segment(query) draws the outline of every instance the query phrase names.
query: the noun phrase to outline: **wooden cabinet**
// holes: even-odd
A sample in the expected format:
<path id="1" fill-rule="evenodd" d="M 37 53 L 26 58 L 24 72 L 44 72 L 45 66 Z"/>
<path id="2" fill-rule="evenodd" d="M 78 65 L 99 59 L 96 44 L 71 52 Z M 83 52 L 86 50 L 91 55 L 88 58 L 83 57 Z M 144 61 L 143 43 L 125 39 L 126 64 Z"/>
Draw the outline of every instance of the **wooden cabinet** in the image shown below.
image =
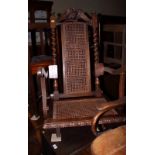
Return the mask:
<path id="1" fill-rule="evenodd" d="M 121 65 L 119 66 L 125 65 L 126 53 L 126 40 L 125 42 L 126 34 L 126 25 L 122 24 L 123 25 L 118 24 L 112 25 L 108 24 L 103 26 L 104 35 L 105 37 L 103 41 L 104 49 L 103 48 L 104 56 L 104 63 L 107 64 L 118 64 L 118 66 Z"/>
<path id="2" fill-rule="evenodd" d="M 29 16 L 28 20 L 28 24 L 29 38 L 28 37 L 29 52 L 31 59 L 33 56 L 40 55 L 44 55 L 42 54 L 48 55 L 50 54 L 49 49 L 50 51 L 50 43 L 49 45 L 50 39 L 50 29 L 49 25 L 50 21 L 50 17 L 52 9 L 53 2 L 49 1 L 29 1 L 28 6 L 28 12 Z"/>
<path id="3" fill-rule="evenodd" d="M 36 81 L 37 81 L 36 74 L 39 68 L 44 67 L 46 67 L 52 63 L 51 55 L 50 40 L 50 19 L 52 8 L 53 2 L 45 1 L 29 1 L 28 4 L 28 15 L 29 13 L 28 20 L 28 55 L 29 61 L 28 59 L 29 85 L 29 104 L 31 113 L 35 115 L 36 117 L 38 114 L 38 106 L 37 97 L 39 93 L 39 88 Z"/>
<path id="4" fill-rule="evenodd" d="M 121 69 L 121 67 L 125 67 L 126 65 L 126 19 L 125 17 L 109 16 L 100 15 L 99 18 L 100 18 L 99 22 L 100 21 L 99 29 L 100 33 L 99 41 L 100 47 L 100 61 L 104 63 L 104 66 L 113 70 Z M 119 91 L 118 93 L 119 81 L 119 76 L 117 75 L 112 75 L 107 72 L 105 72 L 105 74 L 100 78 L 101 80 L 101 87 L 108 96 L 109 98 L 113 99 L 117 99 L 118 97 Z"/>

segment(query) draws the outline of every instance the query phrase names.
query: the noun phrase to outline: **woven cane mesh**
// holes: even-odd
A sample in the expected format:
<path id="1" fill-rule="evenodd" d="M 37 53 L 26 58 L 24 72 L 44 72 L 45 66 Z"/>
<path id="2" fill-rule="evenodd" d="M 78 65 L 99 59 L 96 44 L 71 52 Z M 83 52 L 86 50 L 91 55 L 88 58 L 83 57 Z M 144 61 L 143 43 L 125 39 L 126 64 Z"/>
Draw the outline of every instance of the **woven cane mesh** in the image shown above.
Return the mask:
<path id="1" fill-rule="evenodd" d="M 96 107 L 103 103 L 104 101 L 106 104 L 106 100 L 103 98 L 99 98 L 97 99 L 93 99 L 87 100 L 89 99 L 84 99 L 74 100 L 76 101 L 71 100 L 55 101 L 53 104 L 53 118 L 48 118 L 44 123 L 43 129 L 56 128 L 60 128 L 78 126 L 87 126 L 91 125 L 92 121 L 92 119 L 98 111 Z M 116 117 L 116 113 L 117 114 L 115 110 L 113 110 L 106 112 L 104 118 L 102 118 L 99 122 L 99 124 L 109 124 L 113 122 L 114 123 L 125 122 L 125 118 L 121 116 Z"/>
<path id="2" fill-rule="evenodd" d="M 63 23 L 61 28 L 62 40 L 62 51 L 63 71 L 63 75 L 64 93 L 67 94 L 75 94 L 82 93 L 91 92 L 91 88 L 90 69 L 90 65 L 89 46 L 88 41 L 87 26 L 85 23 L 77 22 L 71 23 L 73 22 L 68 22 L 70 23 Z"/>
<path id="3" fill-rule="evenodd" d="M 91 100 L 85 99 L 74 100 L 59 101 L 55 101 L 53 107 L 53 119 L 63 119 L 82 118 L 91 117 L 95 116 L 95 115 L 98 111 L 96 107 L 100 104 L 107 101 L 103 98 L 99 99 L 89 99 Z"/>

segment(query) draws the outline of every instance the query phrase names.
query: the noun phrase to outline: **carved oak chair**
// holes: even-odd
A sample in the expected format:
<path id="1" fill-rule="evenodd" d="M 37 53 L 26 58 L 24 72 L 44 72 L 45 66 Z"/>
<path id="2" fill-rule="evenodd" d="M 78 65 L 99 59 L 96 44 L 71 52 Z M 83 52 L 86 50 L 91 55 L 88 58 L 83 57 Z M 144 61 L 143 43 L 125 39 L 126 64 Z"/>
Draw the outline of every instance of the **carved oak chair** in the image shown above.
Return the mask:
<path id="1" fill-rule="evenodd" d="M 60 128 L 68 127 L 87 126 L 92 124 L 92 119 L 98 111 L 97 107 L 104 104 L 107 105 L 107 101 L 102 92 L 100 88 L 100 84 L 99 77 L 100 73 L 97 70 L 99 62 L 98 47 L 98 24 L 97 17 L 95 13 L 90 17 L 80 10 L 69 9 L 60 17 L 58 25 L 56 22 L 56 18 L 52 15 L 50 24 L 52 33 L 52 51 L 53 65 L 49 66 L 49 70 L 47 74 L 43 68 L 38 73 L 39 76 L 40 74 L 42 92 L 43 110 L 44 119 L 43 130 L 55 128 L 57 132 L 57 136 L 60 137 Z M 113 117 L 104 117 L 101 122 L 108 123 L 124 121 L 124 117 L 114 117 L 115 112 L 110 110 L 109 114 Z M 46 89 L 45 78 L 48 77 L 53 79 L 53 93 L 48 96 Z M 59 41 L 62 44 L 59 47 Z M 91 41 L 92 45 L 88 42 Z M 50 98 L 49 102 L 46 101 Z M 52 111 L 50 116 L 50 110 Z"/>

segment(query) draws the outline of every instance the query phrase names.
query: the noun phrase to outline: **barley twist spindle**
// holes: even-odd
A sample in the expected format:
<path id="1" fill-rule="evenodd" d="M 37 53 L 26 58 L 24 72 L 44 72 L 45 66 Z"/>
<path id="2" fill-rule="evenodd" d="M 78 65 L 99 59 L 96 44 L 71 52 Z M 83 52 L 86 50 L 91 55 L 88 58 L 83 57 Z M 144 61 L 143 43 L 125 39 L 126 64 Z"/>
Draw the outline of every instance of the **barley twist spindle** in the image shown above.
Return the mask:
<path id="1" fill-rule="evenodd" d="M 51 46 L 52 52 L 52 56 L 53 64 L 56 65 L 57 65 L 57 61 L 56 46 L 56 17 L 55 16 L 51 16 L 50 20 L 51 34 L 51 42 L 52 48 Z M 54 79 L 53 88 L 54 86 L 54 99 L 58 99 L 58 93 L 59 95 L 58 90 L 58 80 L 56 79 Z"/>
<path id="2" fill-rule="evenodd" d="M 98 38 L 97 40 L 98 36 L 98 24 L 97 17 L 96 13 L 93 13 L 92 15 L 92 19 L 93 33 L 93 39 L 94 49 L 94 53 L 95 67 L 99 62 L 99 58 L 98 43 Z M 97 94 L 97 96 L 100 96 L 101 94 L 100 86 L 100 82 L 98 77 L 95 77 L 95 87 Z"/>

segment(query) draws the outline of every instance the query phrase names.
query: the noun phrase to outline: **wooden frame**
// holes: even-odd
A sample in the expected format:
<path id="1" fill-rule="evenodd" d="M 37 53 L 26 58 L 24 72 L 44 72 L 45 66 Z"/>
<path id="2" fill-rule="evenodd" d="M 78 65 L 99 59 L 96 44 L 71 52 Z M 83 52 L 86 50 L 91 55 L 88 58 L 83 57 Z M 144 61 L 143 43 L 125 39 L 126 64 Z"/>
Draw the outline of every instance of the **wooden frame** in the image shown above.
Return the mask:
<path id="1" fill-rule="evenodd" d="M 113 33 L 113 41 L 105 41 L 103 42 L 104 46 L 104 58 L 103 62 L 108 64 L 109 63 L 114 63 L 122 65 L 125 65 L 126 63 L 126 40 L 125 42 L 126 36 L 126 28 L 125 26 L 127 25 L 119 24 L 115 24 L 113 25 L 105 25 L 103 26 L 103 30 L 104 32 Z M 108 57 L 108 51 L 109 53 L 108 47 L 109 46 L 113 47 L 114 53 L 113 57 Z M 118 32 L 120 36 L 121 33 L 121 37 L 117 37 L 118 35 L 117 36 Z M 119 55 L 121 56 L 119 59 L 118 54 L 119 53 L 120 53 Z M 117 48 L 119 47 L 120 49 Z"/>

